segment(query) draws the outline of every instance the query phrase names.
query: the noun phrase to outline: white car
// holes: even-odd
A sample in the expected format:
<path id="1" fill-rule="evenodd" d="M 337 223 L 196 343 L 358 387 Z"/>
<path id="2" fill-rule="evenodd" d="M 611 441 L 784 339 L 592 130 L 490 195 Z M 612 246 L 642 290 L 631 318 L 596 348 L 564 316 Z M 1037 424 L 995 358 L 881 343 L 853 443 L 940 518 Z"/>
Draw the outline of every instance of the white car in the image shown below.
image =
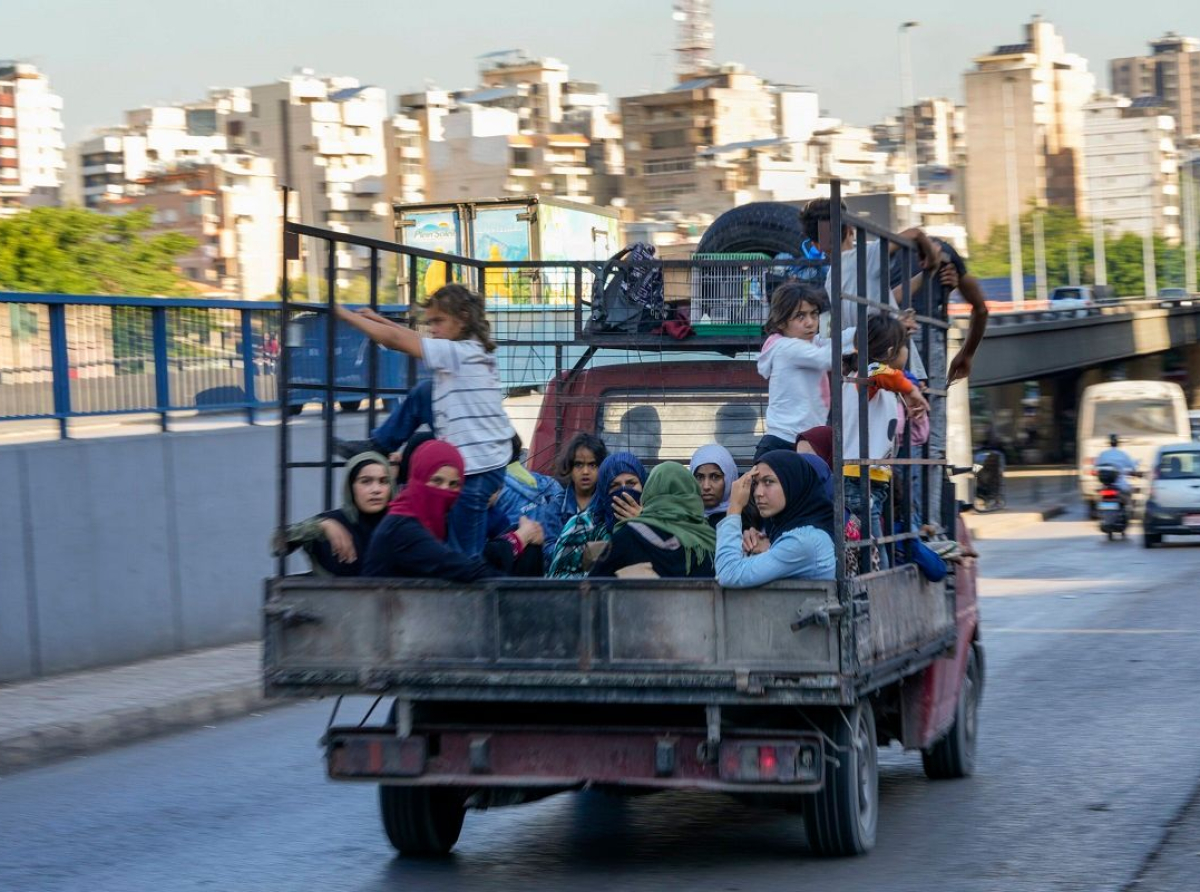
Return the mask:
<path id="1" fill-rule="evenodd" d="M 1151 548 L 1161 543 L 1164 535 L 1200 535 L 1200 443 L 1193 442 L 1161 447 L 1157 453 L 1143 519 L 1144 546 Z"/>
<path id="2" fill-rule="evenodd" d="M 1097 305 L 1097 300 L 1094 290 L 1088 286 L 1061 286 L 1055 288 L 1050 292 L 1048 302 L 1048 310 L 1057 315 L 1061 311 L 1075 310 L 1072 315 L 1079 317 L 1087 316 L 1092 309 Z"/>

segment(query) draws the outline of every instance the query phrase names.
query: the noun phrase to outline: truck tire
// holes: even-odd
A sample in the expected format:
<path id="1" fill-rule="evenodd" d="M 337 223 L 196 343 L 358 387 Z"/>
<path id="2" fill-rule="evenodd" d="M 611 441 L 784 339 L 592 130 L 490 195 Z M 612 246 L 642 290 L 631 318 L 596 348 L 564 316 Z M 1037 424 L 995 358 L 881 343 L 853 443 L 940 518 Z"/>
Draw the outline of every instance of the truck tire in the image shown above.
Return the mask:
<path id="1" fill-rule="evenodd" d="M 810 846 L 816 854 L 828 857 L 848 856 L 868 852 L 875 844 L 878 812 L 878 764 L 875 722 L 870 702 L 864 699 L 857 706 L 834 717 L 824 728 L 836 748 L 826 756 L 823 790 L 806 797 L 804 804 L 805 827 Z"/>
<path id="2" fill-rule="evenodd" d="M 805 238 L 799 208 L 790 205 L 776 202 L 754 202 L 737 207 L 723 213 L 710 225 L 697 246 L 697 253 L 765 253 L 772 257 L 781 253 L 788 253 L 796 257 L 801 256 L 800 249 Z"/>
<path id="3" fill-rule="evenodd" d="M 408 857 L 424 857 L 443 856 L 449 853 L 459 838 L 465 814 L 464 799 L 460 792 L 445 788 L 407 787 L 381 785 L 379 796 L 380 811 L 385 832 L 393 847 L 402 855 Z"/>
<path id="4" fill-rule="evenodd" d="M 929 779 L 949 779 L 969 777 L 975 772 L 978 719 L 978 709 L 982 687 L 981 664 L 973 645 L 968 652 L 967 663 L 957 705 L 954 723 L 943 737 L 922 753 L 922 760 L 925 773 Z"/>
<path id="5" fill-rule="evenodd" d="M 1143 546 L 1148 549 L 1153 548 L 1161 544 L 1162 540 L 1162 535 L 1158 533 L 1144 532 L 1143 537 Z"/>
<path id="6" fill-rule="evenodd" d="M 352 413 L 358 412 L 361 405 L 362 400 L 344 400 L 339 402 L 339 406 L 343 412 Z"/>

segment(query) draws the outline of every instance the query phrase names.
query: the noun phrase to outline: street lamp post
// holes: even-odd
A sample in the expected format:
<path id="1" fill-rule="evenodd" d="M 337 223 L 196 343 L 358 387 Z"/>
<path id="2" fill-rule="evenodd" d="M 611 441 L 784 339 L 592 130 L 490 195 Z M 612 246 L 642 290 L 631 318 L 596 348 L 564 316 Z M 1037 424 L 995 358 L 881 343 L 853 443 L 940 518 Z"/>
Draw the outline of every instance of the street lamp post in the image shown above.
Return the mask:
<path id="1" fill-rule="evenodd" d="M 1009 221 L 1010 284 L 1014 309 L 1022 309 L 1024 304 L 1024 282 L 1021 250 L 1019 210 L 1019 193 L 1017 179 L 1017 159 L 1016 152 L 1014 78 L 1010 76 L 1005 78 L 1003 86 L 1005 131 L 1007 201 Z"/>
<path id="2" fill-rule="evenodd" d="M 915 100 L 913 84 L 910 31 L 920 24 L 915 21 L 905 21 L 899 27 L 898 32 L 900 47 L 900 58 L 903 111 L 903 122 L 906 160 L 910 178 L 912 197 L 909 209 L 909 225 L 915 225 L 919 222 L 916 218 L 915 208 L 918 186 L 917 158 L 915 128 Z"/>

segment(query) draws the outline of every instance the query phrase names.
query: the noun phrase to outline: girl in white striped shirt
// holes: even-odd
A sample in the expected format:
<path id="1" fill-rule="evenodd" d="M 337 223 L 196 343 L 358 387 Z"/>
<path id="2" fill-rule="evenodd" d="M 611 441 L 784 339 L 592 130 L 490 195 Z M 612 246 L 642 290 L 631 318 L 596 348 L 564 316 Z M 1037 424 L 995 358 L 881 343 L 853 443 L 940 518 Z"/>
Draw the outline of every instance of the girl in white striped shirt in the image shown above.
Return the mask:
<path id="1" fill-rule="evenodd" d="M 460 284 L 450 282 L 433 293 L 423 307 L 427 337 L 394 322 L 367 308 L 352 313 L 339 305 L 338 316 L 379 344 L 422 360 L 433 376 L 431 428 L 438 437 L 456 446 L 464 459 L 466 474 L 459 497 L 449 517 L 449 544 L 468 555 L 481 554 L 486 541 L 486 517 L 489 498 L 503 486 L 506 465 L 510 463 L 515 432 L 503 406 L 503 393 L 483 297 Z"/>

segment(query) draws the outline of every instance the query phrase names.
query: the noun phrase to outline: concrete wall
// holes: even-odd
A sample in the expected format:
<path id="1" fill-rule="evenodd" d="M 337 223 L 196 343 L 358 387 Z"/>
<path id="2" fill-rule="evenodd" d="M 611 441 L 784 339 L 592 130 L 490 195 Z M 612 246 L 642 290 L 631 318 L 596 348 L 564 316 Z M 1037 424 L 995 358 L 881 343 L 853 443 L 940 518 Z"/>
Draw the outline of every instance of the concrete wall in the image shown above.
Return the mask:
<path id="1" fill-rule="evenodd" d="M 274 571 L 266 546 L 275 522 L 277 428 L 272 426 L 136 437 L 51 442 L 0 448 L 0 683 L 251 639 L 259 635 L 262 580 Z M 292 483 L 296 493 L 295 518 L 319 510 L 320 477 L 313 473 Z M 318 427 L 296 427 L 294 456 L 316 459 Z"/>

